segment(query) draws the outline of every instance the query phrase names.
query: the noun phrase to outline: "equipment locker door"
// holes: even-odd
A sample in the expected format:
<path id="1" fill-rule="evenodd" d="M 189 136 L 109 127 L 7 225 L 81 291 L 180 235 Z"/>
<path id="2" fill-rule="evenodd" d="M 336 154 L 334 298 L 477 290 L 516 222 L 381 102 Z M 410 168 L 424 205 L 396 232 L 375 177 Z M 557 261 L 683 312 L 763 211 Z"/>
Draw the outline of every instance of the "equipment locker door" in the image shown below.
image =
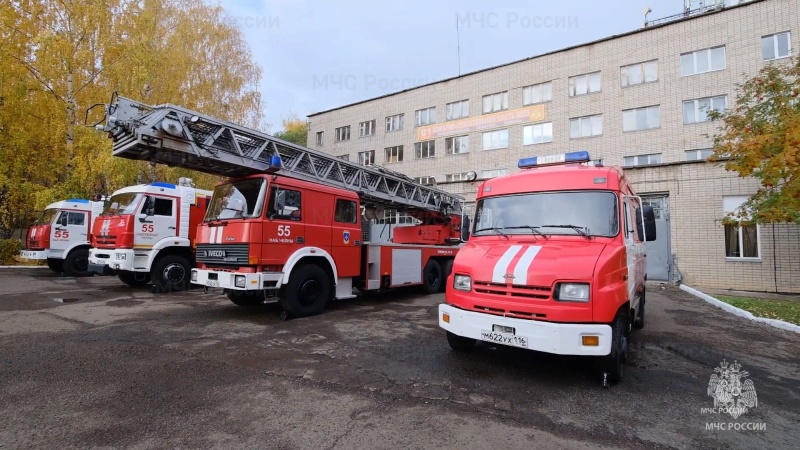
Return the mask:
<path id="1" fill-rule="evenodd" d="M 276 186 L 272 186 L 270 192 L 267 213 L 267 221 L 263 224 L 266 245 L 265 258 L 271 264 L 284 264 L 294 252 L 305 245 L 305 226 L 303 221 L 302 195 L 300 191 Z"/>

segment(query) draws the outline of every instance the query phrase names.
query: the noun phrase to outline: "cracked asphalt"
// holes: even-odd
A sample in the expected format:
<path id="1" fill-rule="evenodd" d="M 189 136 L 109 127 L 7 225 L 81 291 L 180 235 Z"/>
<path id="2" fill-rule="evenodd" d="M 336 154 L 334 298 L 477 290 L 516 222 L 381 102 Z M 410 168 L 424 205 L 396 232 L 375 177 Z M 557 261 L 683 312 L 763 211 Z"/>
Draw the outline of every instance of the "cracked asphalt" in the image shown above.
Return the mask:
<path id="1" fill-rule="evenodd" d="M 70 279 L 39 269 L 0 269 L 0 444 L 3 448 L 277 448 L 281 449 L 482 448 L 751 448 L 770 449 L 795 448 L 800 436 L 800 335 L 732 316 L 672 286 L 649 285 L 646 327 L 633 333 L 624 382 L 605 390 L 587 362 L 480 343 L 470 354 L 452 353 L 437 323 L 436 309 L 443 295 L 423 296 L 415 289 L 332 303 L 323 315 L 281 322 L 276 306 L 252 311 L 235 306 L 219 293 L 198 290 L 160 295 L 126 287 L 113 277 Z M 738 418 L 701 411 L 715 406 L 707 391 L 710 376 L 723 360 L 739 362 L 756 388 L 759 404 Z M 762 430 L 707 429 L 708 423 L 764 424 Z"/>

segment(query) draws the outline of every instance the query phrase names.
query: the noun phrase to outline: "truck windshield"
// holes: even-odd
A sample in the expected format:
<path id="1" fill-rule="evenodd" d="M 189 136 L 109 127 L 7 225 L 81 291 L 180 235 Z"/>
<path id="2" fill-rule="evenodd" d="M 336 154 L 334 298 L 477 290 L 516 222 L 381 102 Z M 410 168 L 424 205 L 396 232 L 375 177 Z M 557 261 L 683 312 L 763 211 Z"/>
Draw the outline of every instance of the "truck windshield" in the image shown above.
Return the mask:
<path id="1" fill-rule="evenodd" d="M 47 225 L 52 224 L 56 214 L 58 213 L 58 209 L 45 209 L 40 215 L 36 221 L 34 225 Z"/>
<path id="2" fill-rule="evenodd" d="M 136 208 L 141 197 L 142 193 L 125 193 L 113 195 L 106 203 L 102 215 L 127 215 L 137 213 Z"/>
<path id="3" fill-rule="evenodd" d="M 250 218 L 260 216 L 265 196 L 266 180 L 259 178 L 221 184 L 216 187 L 213 193 L 212 199 L 204 220 L 209 221 L 225 219 Z"/>
<path id="4" fill-rule="evenodd" d="M 524 234 L 540 234 L 553 235 L 616 236 L 619 229 L 619 213 L 616 195 L 612 192 L 602 191 L 563 191 L 559 192 L 529 193 L 481 199 L 477 204 L 473 235 Z"/>

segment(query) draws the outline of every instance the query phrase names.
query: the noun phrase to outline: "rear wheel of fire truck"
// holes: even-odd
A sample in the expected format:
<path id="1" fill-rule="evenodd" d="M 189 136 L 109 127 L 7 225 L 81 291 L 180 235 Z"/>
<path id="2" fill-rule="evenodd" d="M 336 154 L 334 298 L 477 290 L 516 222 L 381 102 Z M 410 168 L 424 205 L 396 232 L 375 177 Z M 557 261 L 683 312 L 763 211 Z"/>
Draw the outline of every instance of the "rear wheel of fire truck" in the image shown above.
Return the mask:
<path id="1" fill-rule="evenodd" d="M 226 290 L 226 295 L 229 299 L 232 302 L 238 306 L 249 308 L 257 307 L 263 305 L 265 300 L 264 291 L 248 291 Z"/>
<path id="2" fill-rule="evenodd" d="M 463 352 L 471 350 L 476 344 L 476 340 L 472 338 L 462 337 L 448 331 L 446 332 L 448 343 L 453 350 Z"/>
<path id="3" fill-rule="evenodd" d="M 123 271 L 118 273 L 118 278 L 125 284 L 131 287 L 142 287 L 147 285 L 150 281 L 150 275 L 145 273 L 140 273 Z"/>
<path id="4" fill-rule="evenodd" d="M 187 289 L 189 284 L 190 270 L 191 270 L 189 261 L 183 256 L 173 254 L 163 256 L 156 261 L 152 269 L 153 291 L 160 293 L 179 291 Z"/>
<path id="5" fill-rule="evenodd" d="M 621 310 L 617 315 L 612 325 L 612 336 L 611 353 L 607 356 L 603 358 L 602 369 L 604 377 L 603 384 L 607 387 L 607 382 L 616 383 L 620 382 L 623 378 L 624 368 L 627 358 L 627 352 L 629 324 L 629 319 L 627 314 L 627 310 Z"/>
<path id="6" fill-rule="evenodd" d="M 445 292 L 448 278 L 452 271 L 454 260 L 449 258 L 443 265 L 443 275 L 441 289 L 440 287 L 440 292 Z"/>
<path id="7" fill-rule="evenodd" d="M 435 260 L 430 258 L 423 271 L 423 282 L 424 292 L 428 294 L 438 293 L 444 284 L 442 280 L 442 273 L 443 275 L 442 266 Z"/>
<path id="8" fill-rule="evenodd" d="M 321 313 L 324 309 L 332 294 L 332 283 L 329 275 L 323 268 L 315 264 L 304 264 L 293 269 L 287 284 L 282 287 L 281 296 L 281 305 L 287 314 L 294 317 L 306 317 Z"/>
<path id="9" fill-rule="evenodd" d="M 48 267 L 54 272 L 60 274 L 63 270 L 63 260 L 59 259 L 51 258 L 47 258 L 46 262 Z"/>
<path id="10" fill-rule="evenodd" d="M 644 328 L 645 322 L 645 315 L 646 293 L 646 287 L 643 288 L 639 304 L 639 309 L 635 318 L 632 325 L 634 329 L 640 329 Z"/>
<path id="11" fill-rule="evenodd" d="M 90 276 L 91 274 L 88 269 L 88 265 L 89 249 L 84 247 L 85 248 L 77 248 L 72 250 L 63 261 L 63 270 L 66 275 L 72 277 L 81 277 Z"/>

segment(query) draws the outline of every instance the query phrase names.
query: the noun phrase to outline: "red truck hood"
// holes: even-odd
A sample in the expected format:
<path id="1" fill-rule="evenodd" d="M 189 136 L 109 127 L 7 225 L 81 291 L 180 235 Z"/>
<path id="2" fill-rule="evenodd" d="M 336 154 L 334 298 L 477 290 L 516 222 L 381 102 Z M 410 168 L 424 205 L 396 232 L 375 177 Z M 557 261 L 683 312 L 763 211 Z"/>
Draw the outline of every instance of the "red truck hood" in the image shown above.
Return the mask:
<path id="1" fill-rule="evenodd" d="M 535 241 L 529 238 L 523 240 L 505 239 L 501 237 L 477 241 L 473 238 L 460 250 L 452 272 L 471 274 L 475 283 L 494 283 L 505 284 L 509 282 L 518 285 L 549 287 L 557 280 L 590 280 L 599 257 L 608 242 L 595 239 L 590 241 L 582 238 L 560 237 L 541 238 Z"/>

